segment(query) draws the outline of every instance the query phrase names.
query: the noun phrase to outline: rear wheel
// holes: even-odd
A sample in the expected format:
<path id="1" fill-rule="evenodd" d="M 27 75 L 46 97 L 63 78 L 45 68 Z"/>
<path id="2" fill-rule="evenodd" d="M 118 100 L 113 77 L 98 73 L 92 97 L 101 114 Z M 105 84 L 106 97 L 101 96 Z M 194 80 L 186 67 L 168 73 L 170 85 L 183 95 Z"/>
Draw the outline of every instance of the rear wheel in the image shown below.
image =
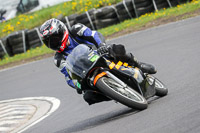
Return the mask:
<path id="1" fill-rule="evenodd" d="M 159 80 L 156 78 L 152 76 L 149 76 L 149 81 L 153 83 L 154 79 L 155 79 L 155 85 L 156 95 L 162 97 L 167 95 L 168 94 L 168 90 L 164 84 Z"/>
<path id="2" fill-rule="evenodd" d="M 105 94 L 112 99 L 117 101 L 127 106 L 132 108 L 141 110 L 146 109 L 148 105 L 146 99 L 137 92 L 128 86 L 125 87 L 120 84 L 114 80 L 108 77 L 102 77 L 97 81 L 96 86 Z"/>

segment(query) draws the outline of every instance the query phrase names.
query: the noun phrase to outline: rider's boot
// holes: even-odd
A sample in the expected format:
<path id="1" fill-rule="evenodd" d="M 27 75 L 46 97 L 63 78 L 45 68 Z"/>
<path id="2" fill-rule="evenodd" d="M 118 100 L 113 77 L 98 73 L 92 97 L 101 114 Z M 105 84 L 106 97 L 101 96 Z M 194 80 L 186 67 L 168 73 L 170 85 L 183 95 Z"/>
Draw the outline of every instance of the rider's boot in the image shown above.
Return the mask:
<path id="1" fill-rule="evenodd" d="M 155 69 L 155 65 L 154 67 L 153 65 L 141 62 L 138 62 L 138 68 L 140 68 L 141 69 L 143 73 L 154 74 L 157 72 L 156 67 Z"/>
<path id="2" fill-rule="evenodd" d="M 83 96 L 84 100 L 90 105 L 101 102 L 106 101 L 110 101 L 111 99 L 103 95 L 98 92 L 91 90 L 85 90 Z"/>
<path id="3" fill-rule="evenodd" d="M 130 59 L 128 63 L 132 66 L 138 67 L 143 73 L 154 74 L 158 71 L 156 69 L 154 65 L 153 67 L 153 65 L 141 62 L 140 62 L 130 53 L 128 54 L 127 54 L 129 58 Z"/>

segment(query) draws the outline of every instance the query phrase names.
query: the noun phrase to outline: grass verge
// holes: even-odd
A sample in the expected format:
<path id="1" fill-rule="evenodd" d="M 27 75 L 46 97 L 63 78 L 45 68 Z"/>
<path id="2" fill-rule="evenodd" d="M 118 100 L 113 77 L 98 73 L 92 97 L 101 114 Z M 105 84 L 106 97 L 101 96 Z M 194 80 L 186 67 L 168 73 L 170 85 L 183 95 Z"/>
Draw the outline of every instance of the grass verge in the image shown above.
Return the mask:
<path id="1" fill-rule="evenodd" d="M 176 7 L 165 9 L 151 13 L 143 15 L 140 17 L 135 19 L 127 20 L 119 24 L 115 25 L 99 30 L 98 31 L 100 32 L 108 39 L 116 37 L 132 32 L 136 31 L 141 30 L 159 25 L 184 19 L 200 15 L 200 0 L 195 0 L 193 2 L 181 5 L 179 5 Z M 3 60 L 0 60 L 0 69 L 2 69 L 20 64 L 47 57 L 52 56 L 54 52 L 46 47 L 42 46 L 32 50 L 26 51 L 28 52 L 21 54 L 13 56 L 15 57 L 10 57 L 6 56 Z"/>
<path id="2" fill-rule="evenodd" d="M 37 60 L 47 57 L 52 56 L 54 52 L 51 49 L 47 48 L 44 44 L 43 46 L 35 48 L 35 49 L 28 50 L 26 53 L 18 54 L 12 57 L 7 56 L 6 55 L 2 61 L 0 58 L 0 69 L 6 68 L 9 67 L 14 66 L 28 62 Z"/>

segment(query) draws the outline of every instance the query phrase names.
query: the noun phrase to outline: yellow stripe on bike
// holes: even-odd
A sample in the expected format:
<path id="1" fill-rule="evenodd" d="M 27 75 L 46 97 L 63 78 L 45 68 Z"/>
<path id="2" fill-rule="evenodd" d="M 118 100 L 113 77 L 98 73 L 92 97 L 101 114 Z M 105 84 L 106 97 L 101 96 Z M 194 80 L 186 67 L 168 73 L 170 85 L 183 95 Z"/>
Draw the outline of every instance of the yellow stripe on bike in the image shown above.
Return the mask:
<path id="1" fill-rule="evenodd" d="M 115 69 L 118 69 L 122 66 L 123 62 L 119 61 L 115 67 L 117 68 Z"/>
<path id="2" fill-rule="evenodd" d="M 115 65 L 115 63 L 113 61 L 109 66 L 110 69 L 113 69 Z"/>
<path id="3" fill-rule="evenodd" d="M 123 65 L 123 66 L 127 67 L 128 65 L 129 64 L 125 62 Z"/>

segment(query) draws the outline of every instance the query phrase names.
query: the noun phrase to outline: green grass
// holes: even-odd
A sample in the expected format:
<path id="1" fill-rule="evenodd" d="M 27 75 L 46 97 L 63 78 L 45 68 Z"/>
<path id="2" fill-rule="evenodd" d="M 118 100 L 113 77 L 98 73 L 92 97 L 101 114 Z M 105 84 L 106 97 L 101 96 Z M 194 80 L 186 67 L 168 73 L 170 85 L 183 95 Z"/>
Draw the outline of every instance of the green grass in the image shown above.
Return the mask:
<path id="1" fill-rule="evenodd" d="M 102 33 L 105 36 L 111 35 L 120 31 L 122 31 L 128 29 L 136 30 L 139 29 L 144 26 L 150 22 L 155 21 L 159 19 L 168 19 L 173 18 L 178 16 L 183 15 L 181 19 L 184 19 L 192 16 L 194 15 L 189 15 L 185 13 L 190 13 L 200 9 L 200 0 L 199 0 L 189 3 L 183 4 L 176 7 L 165 9 L 151 13 L 143 15 L 138 18 L 127 20 L 119 24 L 115 25 L 99 30 L 98 31 Z M 13 62 L 22 60 L 42 55 L 49 53 L 54 53 L 44 45 L 43 46 L 32 50 L 26 51 L 28 52 L 21 54 L 13 56 L 15 57 L 10 57 L 6 56 L 3 60 L 0 60 L 0 66 L 3 65 Z"/>
<path id="2" fill-rule="evenodd" d="M 18 54 L 12 57 L 10 57 L 6 55 L 2 61 L 0 58 L 0 66 L 10 63 L 24 60 L 35 57 L 40 56 L 47 54 L 48 54 L 55 52 L 45 46 L 44 44 L 43 46 L 35 48 L 35 49 L 28 50 L 26 53 Z"/>

